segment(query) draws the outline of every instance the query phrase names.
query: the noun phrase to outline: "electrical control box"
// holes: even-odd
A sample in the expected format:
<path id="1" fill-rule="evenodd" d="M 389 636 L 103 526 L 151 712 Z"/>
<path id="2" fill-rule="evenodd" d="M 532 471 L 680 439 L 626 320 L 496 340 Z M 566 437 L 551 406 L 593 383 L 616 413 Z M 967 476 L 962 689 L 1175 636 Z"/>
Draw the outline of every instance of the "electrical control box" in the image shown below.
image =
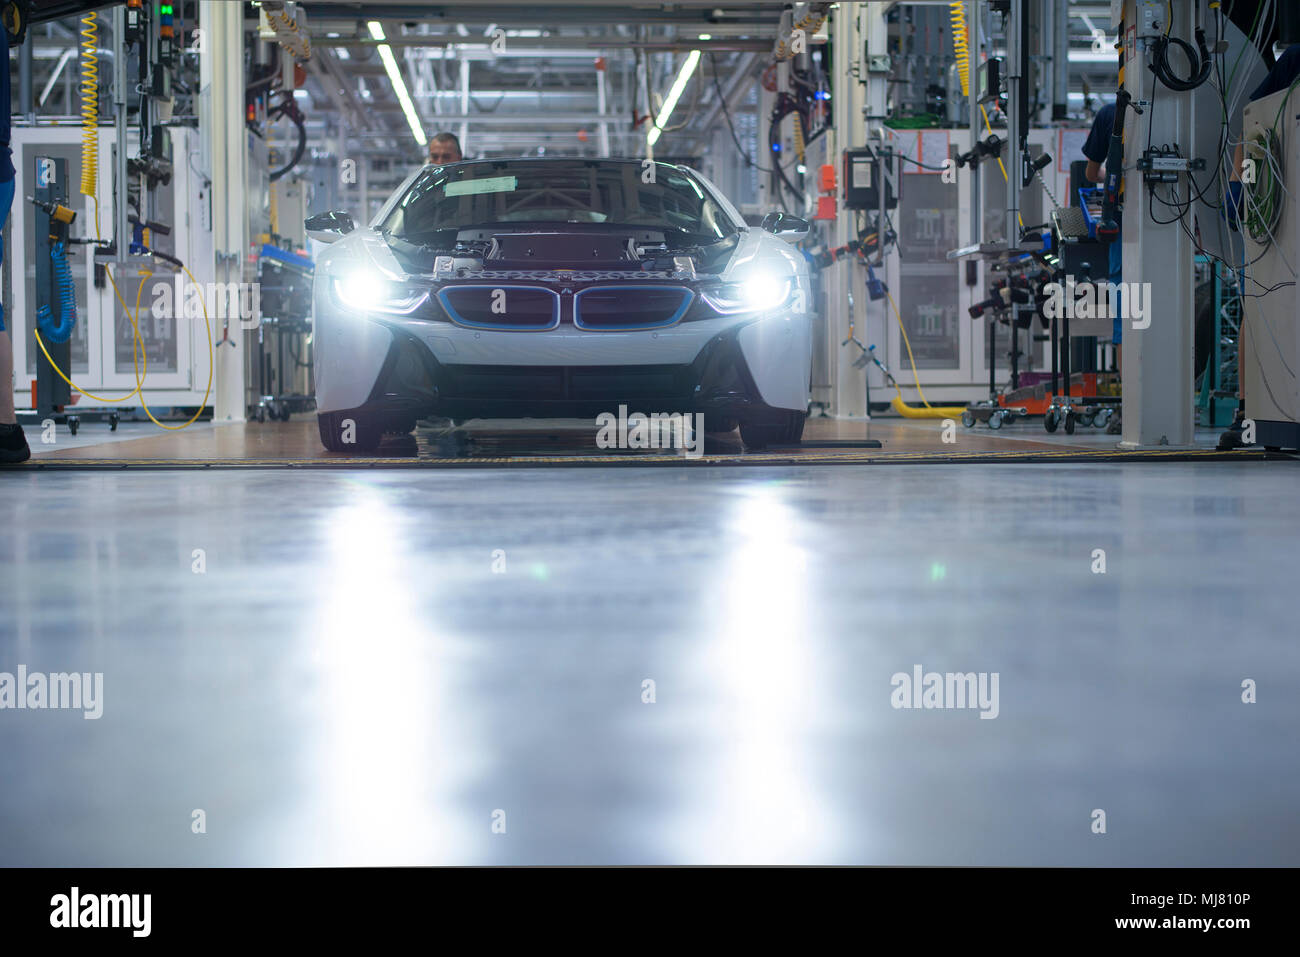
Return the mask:
<path id="1" fill-rule="evenodd" d="M 879 209 L 881 199 L 880 188 L 884 188 L 884 203 L 886 208 L 893 209 L 898 206 L 898 196 L 894 184 L 886 173 L 887 167 L 882 157 L 876 150 L 869 148 L 848 149 L 844 152 L 842 181 L 845 207 L 849 209 Z"/>
<path id="2" fill-rule="evenodd" d="M 998 100 L 1003 93 L 1002 80 L 1002 62 L 999 58 L 991 57 L 981 64 L 977 71 L 978 84 L 977 88 L 978 102 L 986 104 Z"/>

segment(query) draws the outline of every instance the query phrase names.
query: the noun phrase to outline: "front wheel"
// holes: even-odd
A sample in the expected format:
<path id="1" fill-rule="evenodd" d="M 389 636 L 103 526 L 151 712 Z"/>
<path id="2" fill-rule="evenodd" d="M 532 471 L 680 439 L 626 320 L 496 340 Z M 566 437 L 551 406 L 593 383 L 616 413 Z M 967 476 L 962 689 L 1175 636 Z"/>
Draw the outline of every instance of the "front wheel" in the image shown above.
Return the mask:
<path id="1" fill-rule="evenodd" d="M 319 413 L 317 417 L 321 441 L 325 448 L 332 452 L 355 453 L 372 451 L 379 447 L 383 434 L 370 417 L 354 412 L 343 413 Z"/>
<path id="2" fill-rule="evenodd" d="M 795 445 L 800 442 L 807 417 L 807 412 L 783 411 L 774 411 L 764 418 L 740 422 L 739 428 L 744 445 L 749 448 L 763 448 L 770 445 Z"/>

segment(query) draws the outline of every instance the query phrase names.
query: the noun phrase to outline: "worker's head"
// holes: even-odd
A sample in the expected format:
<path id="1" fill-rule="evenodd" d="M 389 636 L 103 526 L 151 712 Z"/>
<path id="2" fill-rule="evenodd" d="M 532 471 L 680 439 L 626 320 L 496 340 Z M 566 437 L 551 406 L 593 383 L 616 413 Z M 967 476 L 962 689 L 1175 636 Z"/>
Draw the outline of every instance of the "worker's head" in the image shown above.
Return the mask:
<path id="1" fill-rule="evenodd" d="M 459 140 L 454 134 L 447 132 L 441 132 L 436 134 L 430 139 L 428 149 L 428 158 L 430 163 L 437 165 L 459 162 L 463 159 Z"/>

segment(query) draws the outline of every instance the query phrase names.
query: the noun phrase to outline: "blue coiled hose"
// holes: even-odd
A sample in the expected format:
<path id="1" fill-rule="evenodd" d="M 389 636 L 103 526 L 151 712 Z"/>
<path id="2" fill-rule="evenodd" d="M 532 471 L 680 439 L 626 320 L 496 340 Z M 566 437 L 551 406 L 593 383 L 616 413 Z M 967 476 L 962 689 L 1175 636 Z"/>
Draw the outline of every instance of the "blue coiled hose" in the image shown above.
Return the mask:
<path id="1" fill-rule="evenodd" d="M 75 289 L 71 266 L 68 260 L 62 242 L 56 242 L 51 249 L 51 257 L 56 290 L 60 300 L 60 319 L 57 325 L 53 324 L 51 308 L 47 305 L 40 306 L 37 313 L 38 326 L 44 337 L 54 343 L 63 343 L 69 340 L 76 323 L 76 310 Z"/>

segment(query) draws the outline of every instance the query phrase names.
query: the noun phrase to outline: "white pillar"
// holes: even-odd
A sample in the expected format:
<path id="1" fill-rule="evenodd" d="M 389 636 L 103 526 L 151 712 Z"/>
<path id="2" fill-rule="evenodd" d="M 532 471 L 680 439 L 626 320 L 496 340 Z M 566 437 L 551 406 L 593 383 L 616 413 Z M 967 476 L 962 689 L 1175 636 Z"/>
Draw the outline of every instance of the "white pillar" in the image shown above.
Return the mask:
<path id="1" fill-rule="evenodd" d="M 204 39 L 200 60 L 200 97 L 207 105 L 201 120 L 201 132 L 208 147 L 206 160 L 211 164 L 215 282 L 245 282 L 244 267 L 248 245 L 247 200 L 248 154 L 244 116 L 243 4 L 203 0 L 200 5 L 200 23 Z M 216 350 L 214 421 L 244 421 L 246 411 L 245 355 L 256 336 L 244 332 L 237 317 L 230 319 L 228 330 L 233 349 L 222 347 Z M 217 320 L 214 336 L 221 339 L 221 320 Z"/>
<path id="2" fill-rule="evenodd" d="M 460 73 L 460 87 L 461 91 L 460 104 L 462 116 L 468 116 L 470 111 L 470 61 L 462 54 L 459 67 Z M 466 120 L 460 123 L 459 140 L 463 151 L 466 147 L 468 136 L 468 121 Z"/>
<path id="3" fill-rule="evenodd" d="M 883 115 L 886 87 L 883 78 L 871 77 L 866 88 L 848 70 L 857 62 L 864 77 L 868 75 L 863 53 L 885 53 L 886 31 L 880 6 L 873 4 L 841 4 L 834 12 L 830 35 L 836 72 L 832 110 L 834 143 L 831 152 L 840 177 L 843 173 L 842 155 L 845 149 L 866 144 L 866 127 L 863 106 L 869 103 L 871 115 Z M 867 299 L 863 277 L 865 270 L 845 257 L 823 272 L 827 293 L 827 347 L 831 353 L 828 367 L 831 371 L 831 415 L 837 418 L 864 418 L 867 414 L 865 372 L 852 364 L 861 354 L 854 345 L 840 346 L 847 337 L 852 317 L 858 338 L 866 345 L 873 343 L 873 331 L 867 328 Z M 854 213 L 841 207 L 845 183 L 839 182 L 840 204 L 832 233 L 832 246 L 840 247 L 856 237 Z M 886 342 L 879 340 L 879 351 L 884 352 Z M 854 300 L 850 317 L 849 293 Z"/>
<path id="4" fill-rule="evenodd" d="M 607 80 L 606 69 L 602 68 L 597 70 L 597 113 L 601 118 L 598 135 L 599 155 L 603 157 L 610 157 L 609 123 L 604 119 L 607 112 Z"/>
<path id="5" fill-rule="evenodd" d="M 1192 243 L 1178 222 L 1160 226 L 1151 219 L 1149 197 L 1136 163 L 1147 140 L 1147 124 L 1151 124 L 1151 141 L 1156 144 L 1193 143 L 1193 95 L 1160 87 L 1154 109 L 1147 105 L 1141 117 L 1129 112 L 1125 128 L 1123 244 L 1123 281 L 1142 283 L 1150 293 L 1144 296 L 1146 329 L 1135 329 L 1131 320 L 1124 323 L 1122 343 L 1123 413 L 1123 447 L 1191 446 L 1193 439 L 1193 372 L 1194 277 Z M 1148 68 L 1142 40 L 1130 56 L 1126 48 L 1125 87 L 1135 101 L 1151 102 L 1156 78 Z M 1175 3 L 1172 35 L 1193 38 L 1196 3 Z M 1136 21 L 1136 0 L 1124 0 L 1126 30 Z M 1156 218 L 1172 220 L 1173 212 L 1157 204 Z M 1186 181 L 1178 183 L 1178 194 L 1186 193 Z M 1173 61 L 1183 63 L 1180 54 Z"/>

